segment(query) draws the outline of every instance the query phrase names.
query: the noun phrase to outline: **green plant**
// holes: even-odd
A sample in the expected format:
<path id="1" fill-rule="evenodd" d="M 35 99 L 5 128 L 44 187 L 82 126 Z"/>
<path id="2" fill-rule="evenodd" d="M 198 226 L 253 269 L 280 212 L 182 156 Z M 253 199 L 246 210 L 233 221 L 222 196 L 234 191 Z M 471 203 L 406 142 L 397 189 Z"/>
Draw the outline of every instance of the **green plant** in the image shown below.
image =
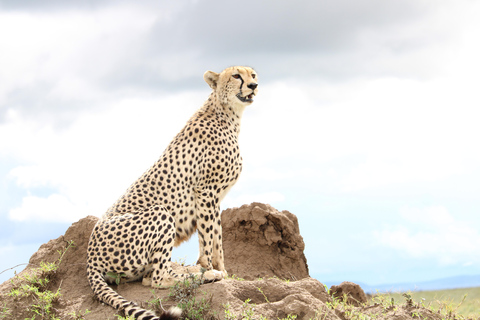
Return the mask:
<path id="1" fill-rule="evenodd" d="M 0 310 L 0 319 L 6 319 L 10 318 L 11 314 L 11 312 L 8 307 L 7 309 L 6 303 L 4 303 Z"/>
<path id="2" fill-rule="evenodd" d="M 147 301 L 148 308 L 151 309 L 161 312 L 165 310 L 162 304 L 162 299 L 157 297 L 157 295 L 154 288 L 151 291 L 152 295 L 154 298 L 150 300 Z"/>
<path id="3" fill-rule="evenodd" d="M 412 307 L 414 303 L 413 304 L 413 300 L 412 297 L 411 292 L 407 292 L 402 294 L 402 296 L 405 298 L 407 306 L 410 307 Z"/>
<path id="4" fill-rule="evenodd" d="M 411 315 L 421 319 L 427 317 L 429 312 L 437 314 L 444 320 L 451 319 L 472 319 L 480 320 L 480 288 L 463 288 L 461 289 L 456 289 L 432 291 L 427 291 L 417 292 L 377 294 L 372 297 L 371 302 L 384 305 L 384 310 L 395 310 L 401 306 L 397 305 L 393 306 L 394 301 L 400 301 L 402 297 L 406 300 L 405 307 L 415 309 L 411 311 Z"/>
<path id="5" fill-rule="evenodd" d="M 340 301 L 337 299 L 333 297 L 332 296 L 332 300 L 331 302 L 329 301 L 325 302 L 326 306 L 331 309 L 334 310 L 340 305 Z"/>
<path id="6" fill-rule="evenodd" d="M 235 320 L 236 318 L 236 317 L 230 310 L 230 304 L 228 303 L 224 304 L 223 303 L 224 311 L 225 320 Z"/>
<path id="7" fill-rule="evenodd" d="M 125 317 L 118 315 L 116 315 L 118 320 L 134 320 L 136 319 L 132 316 L 125 316 Z"/>
<path id="8" fill-rule="evenodd" d="M 270 303 L 270 301 L 269 301 L 267 296 L 265 294 L 261 288 L 262 287 L 257 287 L 257 288 L 262 295 L 263 295 L 265 300 L 266 300 L 267 303 Z"/>
<path id="9" fill-rule="evenodd" d="M 79 311 L 75 311 L 68 314 L 73 320 L 84 320 L 85 315 L 86 315 L 91 312 L 90 310 L 86 309 L 83 313 Z"/>
<path id="10" fill-rule="evenodd" d="M 439 301 L 439 310 L 442 315 L 447 317 L 447 319 L 453 319 L 455 314 L 457 311 L 465 301 L 467 297 L 467 294 L 465 294 L 462 299 L 459 303 L 456 303 L 451 300 L 449 300 Z"/>
<path id="11" fill-rule="evenodd" d="M 249 320 L 253 319 L 254 313 L 254 306 L 256 305 L 249 305 L 249 304 L 251 300 L 250 298 L 247 298 L 243 304 L 242 307 L 242 312 L 241 317 L 242 315 L 242 320 Z"/>
<path id="12" fill-rule="evenodd" d="M 266 316 L 260 315 L 255 315 L 255 304 L 250 304 L 251 300 L 250 298 L 247 298 L 242 305 L 242 309 L 241 318 L 243 320 L 251 320 L 255 319 L 260 320 L 267 320 Z M 234 320 L 238 317 L 230 311 L 230 304 L 228 303 L 223 305 L 224 309 L 224 320 Z M 288 314 L 286 318 L 276 318 L 279 320 L 295 320 L 297 317 L 297 315 Z M 256 288 L 261 292 L 262 292 L 260 288 Z M 267 301 L 268 303 L 268 298 Z"/>
<path id="13" fill-rule="evenodd" d="M 245 279 L 237 276 L 238 275 L 233 274 L 226 277 L 228 278 L 225 279 L 230 279 L 240 281 L 245 281 Z"/>
<path id="14" fill-rule="evenodd" d="M 197 320 L 209 319 L 214 318 L 213 314 L 212 314 L 210 305 L 211 303 L 211 296 L 209 300 L 207 300 L 204 298 L 199 299 L 198 301 L 195 297 L 183 303 L 181 303 L 178 305 L 183 311 L 183 315 L 184 319 Z"/>
<path id="15" fill-rule="evenodd" d="M 322 306 L 321 309 L 317 309 L 315 312 L 314 318 L 309 320 L 325 320 L 327 317 L 329 313 L 329 308 L 326 306 Z"/>
<path id="16" fill-rule="evenodd" d="M 326 307 L 319 310 L 316 310 L 314 320 L 325 320 L 329 315 L 332 311 L 343 319 L 348 320 L 373 320 L 377 318 L 377 314 L 368 314 L 364 311 L 370 307 L 364 305 L 357 307 L 352 304 L 348 303 L 349 299 L 347 294 L 340 297 L 336 297 L 331 295 L 332 300 L 325 303 Z M 380 306 L 383 310 L 383 314 L 391 307 L 390 302 L 384 297 L 379 297 L 382 299 L 374 303 L 374 306 Z M 331 294 L 330 290 L 326 287 L 327 293 Z"/>
<path id="17" fill-rule="evenodd" d="M 191 320 L 216 319 L 210 307 L 212 296 L 207 299 L 204 298 L 198 299 L 196 295 L 199 288 L 205 281 L 203 275 L 206 270 L 202 268 L 200 275 L 190 274 L 182 280 L 178 282 L 172 287 L 171 286 L 168 298 L 178 303 L 177 306 L 183 310 L 182 314 L 182 318 Z M 161 307 L 161 302 L 159 299 L 158 303 Z"/>
<path id="18" fill-rule="evenodd" d="M 107 272 L 106 275 L 107 277 L 112 278 L 113 278 L 117 286 L 118 285 L 121 283 L 121 279 L 127 276 L 126 275 L 125 273 L 118 273 L 118 274 L 114 272 Z"/>
<path id="19" fill-rule="evenodd" d="M 169 297 L 174 300 L 180 303 L 184 303 L 186 302 L 196 295 L 198 289 L 204 282 L 203 273 L 199 276 L 194 274 L 190 274 L 181 281 L 179 281 L 172 287 L 170 289 Z"/>
<path id="20" fill-rule="evenodd" d="M 382 306 L 383 312 L 386 312 L 390 310 L 394 310 L 396 308 L 395 304 L 395 300 L 394 297 L 390 297 L 389 295 L 380 294 L 376 293 L 378 294 L 374 295 L 371 301 L 375 303 L 374 304 Z"/>
<path id="21" fill-rule="evenodd" d="M 182 266 L 185 266 L 186 264 L 186 256 L 182 258 L 177 258 L 179 259 L 174 261 L 174 262 Z"/>
<path id="22" fill-rule="evenodd" d="M 291 279 L 284 278 L 282 279 L 278 277 L 275 275 L 274 276 L 267 278 L 270 279 L 277 279 L 282 281 L 288 284 L 289 282 L 290 284 Z"/>
<path id="23" fill-rule="evenodd" d="M 22 277 L 16 276 L 16 281 L 12 280 L 13 287 L 8 295 L 17 298 L 31 296 L 34 302 L 27 308 L 32 314 L 32 318 L 30 320 L 42 319 L 43 320 L 59 320 L 56 315 L 53 306 L 54 303 L 58 301 L 61 295 L 59 288 L 54 292 L 47 290 L 47 286 L 53 276 L 57 270 L 67 250 L 74 245 L 73 241 L 68 241 L 65 249 L 57 251 L 59 254 L 59 258 L 53 263 L 40 261 L 40 266 L 31 270 L 30 273 Z"/>
<path id="24" fill-rule="evenodd" d="M 55 292 L 47 290 L 42 292 L 40 292 L 38 288 L 34 287 L 33 291 L 34 291 L 33 297 L 36 303 L 31 305 L 30 309 L 34 314 L 39 316 L 41 320 L 42 319 L 49 319 L 54 320 L 59 319 L 55 315 L 53 308 L 53 303 L 57 301 L 60 297 L 61 293 L 60 292 L 60 288 Z M 32 319 L 36 319 L 35 315 Z"/>
<path id="25" fill-rule="evenodd" d="M 62 262 L 64 256 L 70 247 L 75 247 L 74 241 L 73 240 L 69 240 L 68 242 L 67 240 L 67 247 L 62 250 L 57 250 L 57 254 L 58 252 L 60 256 L 56 263 L 58 267 L 58 265 Z"/>

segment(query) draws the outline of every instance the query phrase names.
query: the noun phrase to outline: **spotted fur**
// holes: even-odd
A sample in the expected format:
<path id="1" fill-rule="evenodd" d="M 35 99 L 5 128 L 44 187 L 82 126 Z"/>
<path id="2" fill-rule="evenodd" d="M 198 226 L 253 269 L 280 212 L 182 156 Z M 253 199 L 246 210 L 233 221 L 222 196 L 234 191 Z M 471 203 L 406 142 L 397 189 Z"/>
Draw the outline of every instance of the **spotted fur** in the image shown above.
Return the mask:
<path id="1" fill-rule="evenodd" d="M 94 293 L 100 300 L 140 320 L 160 319 L 150 312 L 123 298 L 108 286 L 106 282 L 142 280 L 144 285 L 159 286 L 172 286 L 181 276 L 173 272 L 170 265 L 172 248 L 187 240 L 197 231 L 199 236 L 199 258 L 197 263 L 208 270 L 205 275 L 214 281 L 227 275 L 224 264 L 220 215 L 220 202 L 237 180 L 242 168 L 242 159 L 239 151 L 238 140 L 241 118 L 245 107 L 252 103 L 257 91 L 257 79 L 255 71 L 248 67 L 230 67 L 219 74 L 208 70 L 204 75 L 205 80 L 213 90 L 203 107 L 196 112 L 168 146 L 159 160 L 136 181 L 104 215 L 94 228 L 88 246 L 87 271 L 89 283 Z M 179 318 L 177 310 L 171 310 L 163 315 L 172 319 Z"/>

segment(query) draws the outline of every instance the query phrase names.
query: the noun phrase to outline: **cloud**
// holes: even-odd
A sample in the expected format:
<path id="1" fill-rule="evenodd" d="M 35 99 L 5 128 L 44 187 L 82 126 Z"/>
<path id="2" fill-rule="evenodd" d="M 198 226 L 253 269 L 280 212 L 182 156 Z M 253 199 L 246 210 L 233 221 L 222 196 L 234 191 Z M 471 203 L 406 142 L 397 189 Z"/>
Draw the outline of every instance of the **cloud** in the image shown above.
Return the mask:
<path id="1" fill-rule="evenodd" d="M 56 222 L 73 222 L 85 216 L 87 211 L 80 203 L 73 203 L 63 195 L 57 194 L 52 194 L 45 198 L 34 196 L 28 196 L 23 198 L 21 206 L 10 210 L 9 215 L 10 219 L 16 221 L 39 221 L 37 220 Z"/>
<path id="2" fill-rule="evenodd" d="M 18 164 L 10 170 L 7 181 L 15 184 L 28 192 L 20 206 L 10 210 L 10 218 L 18 220 L 25 220 L 33 217 L 38 220 L 56 220 L 72 222 L 83 216 L 90 214 L 99 216 L 147 169 L 156 161 L 171 140 L 207 96 L 208 89 L 201 93 L 193 92 L 169 96 L 162 99 L 131 99 L 123 100 L 95 114 L 82 114 L 67 128 L 59 130 L 50 125 L 42 125 L 13 112 L 6 124 L 0 125 L 0 135 L 12 138 L 0 140 L 0 155 L 15 159 Z M 45 195 L 45 188 L 50 192 Z"/>
<path id="3" fill-rule="evenodd" d="M 240 142 L 245 165 L 240 181 L 232 191 L 232 199 L 225 199 L 223 206 L 236 206 L 253 201 L 278 202 L 301 190 L 313 196 L 320 192 L 335 193 L 354 193 L 359 191 L 384 189 L 421 182 L 437 183 L 475 170 L 480 159 L 479 150 L 467 147 L 474 144 L 480 130 L 475 124 L 475 108 L 478 98 L 465 91 L 465 103 L 452 109 L 449 102 L 456 98 L 446 88 L 455 84 L 448 82 L 404 80 L 400 79 L 379 79 L 370 81 L 330 84 L 322 82 L 297 82 L 279 81 L 272 84 L 264 84 L 255 103 L 245 111 Z M 42 207 L 50 201 L 55 209 L 63 202 L 67 213 L 77 204 L 87 214 L 101 215 L 132 182 L 157 159 L 172 138 L 207 97 L 208 87 L 201 91 L 185 91 L 160 97 L 121 98 L 97 111 L 79 115 L 69 127 L 61 129 L 25 117 L 11 110 L 7 122 L 0 126 L 0 135 L 15 138 L 0 141 L 1 153 L 15 158 L 21 163 L 10 170 L 9 177 L 18 186 L 28 191 L 32 197 L 43 197 Z M 18 216 L 29 216 L 34 213 L 27 207 L 36 198 L 29 198 L 15 211 Z M 50 188 L 52 192 L 64 198 L 51 198 L 37 193 L 40 188 Z M 455 188 L 451 194 L 462 193 L 469 185 Z M 53 216 L 43 211 L 47 220 Z M 71 214 L 71 221 L 75 221 L 77 214 Z"/>
<path id="4" fill-rule="evenodd" d="M 149 95 L 201 87 L 196 80 L 207 69 L 220 70 L 232 64 L 245 64 L 255 66 L 267 82 L 286 76 L 293 79 L 318 78 L 341 81 L 355 77 L 393 76 L 423 78 L 439 74 L 452 52 L 447 49 L 453 37 L 467 28 L 444 22 L 453 19 L 441 12 L 449 8 L 446 4 L 420 3 L 416 1 L 386 2 L 375 0 L 352 3 L 348 1 L 303 1 L 298 2 L 278 1 L 257 2 L 249 0 L 240 7 L 232 2 L 196 1 L 180 1 L 169 5 L 150 1 L 140 3 L 104 1 L 86 5 L 79 1 L 66 3 L 55 1 L 42 6 L 26 2 L 20 2 L 14 6 L 3 4 L 5 8 L 0 15 L 0 67 L 2 71 L 0 78 L 0 121 L 4 121 L 8 109 L 14 109 L 32 117 L 42 116 L 43 121 L 57 121 L 57 125 L 68 123 L 82 110 L 96 110 L 120 96 L 130 93 Z M 245 17 L 244 23 L 238 23 L 230 16 L 233 11 L 236 17 Z M 49 115 L 52 111 L 58 115 L 54 120 Z M 463 8 L 467 5 L 462 1 L 459 7 Z"/>
<path id="5" fill-rule="evenodd" d="M 431 207 L 417 208 L 404 207 L 400 211 L 400 215 L 404 221 L 400 224 L 395 226 L 388 226 L 383 230 L 373 232 L 378 245 L 388 247 L 406 254 L 411 257 L 429 260 L 433 259 L 442 265 L 480 265 L 479 253 L 480 243 L 480 232 L 466 221 L 459 221 L 452 216 L 444 206 L 432 206 Z"/>
<path id="6" fill-rule="evenodd" d="M 142 36 L 159 16 L 134 6 L 118 5 L 86 12 L 74 10 L 43 12 L 3 11 L 0 14 L 0 37 L 5 40 L 0 45 L 0 67 L 2 71 L 0 78 L 0 104 L 1 108 L 0 121 L 4 121 L 7 112 L 12 109 L 35 118 L 41 115 L 43 121 L 48 121 L 52 112 L 63 121 L 78 114 L 79 110 L 101 108 L 111 97 L 125 91 L 125 87 L 108 88 L 112 73 L 117 73 L 128 60 L 130 64 L 135 64 L 135 56 L 142 56 L 138 51 L 142 48 Z"/>
<path id="7" fill-rule="evenodd" d="M 416 182 L 436 182 L 443 181 L 453 176 L 461 176 L 475 169 L 480 158 L 480 152 L 468 146 L 475 144 L 474 137 L 480 135 L 480 129 L 472 121 L 478 114 L 475 107 L 480 101 L 467 90 L 456 86 L 455 79 L 448 81 L 431 81 L 423 82 L 394 79 L 380 79 L 365 85 L 360 94 L 350 101 L 352 106 L 359 102 L 362 107 L 358 110 L 349 110 L 347 121 L 352 121 L 350 131 L 356 133 L 351 142 L 356 142 L 356 147 L 365 157 L 363 161 L 352 167 L 350 173 L 343 178 L 341 183 L 346 191 L 357 190 Z M 460 98 L 463 103 L 457 103 Z"/>
<path id="8" fill-rule="evenodd" d="M 403 20 L 418 16 L 424 10 L 413 1 L 398 2 L 392 5 L 377 0 L 358 3 L 352 3 L 348 1 L 331 1 L 319 2 L 306 0 L 293 3 L 286 1 L 268 1 L 258 2 L 251 0 L 245 1 L 242 6 L 227 2 L 219 4 L 215 1 L 208 0 L 197 2 L 179 12 L 177 17 L 180 22 L 178 29 L 182 34 L 184 41 L 207 50 L 215 56 L 226 54 L 252 52 L 258 52 L 262 53 L 276 51 L 293 53 L 298 52 L 315 51 L 332 52 L 348 45 L 359 31 L 374 26 L 380 26 L 391 25 Z M 236 23 L 229 14 L 217 14 L 235 12 L 236 16 L 244 18 L 244 23 Z M 219 28 L 215 26 L 228 26 L 225 28 Z M 208 21 L 205 17 L 212 17 Z"/>
<path id="9" fill-rule="evenodd" d="M 282 1 L 244 2 L 241 7 L 229 2 L 199 1 L 179 13 L 176 20 L 181 22 L 172 29 L 169 25 L 159 24 L 155 34 L 162 38 L 164 33 L 173 31 L 175 36 L 172 48 L 182 51 L 186 46 L 194 47 L 200 61 L 215 65 L 230 64 L 232 60 L 253 64 L 270 80 L 286 77 L 300 78 L 307 77 L 342 81 L 349 78 L 387 75 L 428 77 L 439 72 L 439 63 L 449 54 L 442 49 L 450 44 L 454 34 L 445 26 L 445 19 L 451 21 L 451 17 L 443 16 L 443 21 L 437 18 L 446 4 L 409 1 L 385 2 L 374 0 L 353 3 L 348 1 L 304 1 L 294 2 Z M 236 12 L 237 16 L 244 17 L 245 23 L 232 23 L 230 12 Z M 204 19 L 217 13 L 214 19 Z M 220 25 L 228 27 L 216 28 Z"/>
<path id="10" fill-rule="evenodd" d="M 479 98 L 475 93 L 458 82 L 459 78 L 423 81 L 392 78 L 384 78 L 331 84 L 320 81 L 279 81 L 262 86 L 256 104 L 246 111 L 241 136 L 242 149 L 247 165 L 254 163 L 255 169 L 246 168 L 245 173 L 251 179 L 270 181 L 275 177 L 279 180 L 299 181 L 310 186 L 315 183 L 314 177 L 332 190 L 347 193 L 422 183 L 438 183 L 456 177 L 461 177 L 475 171 L 480 160 L 480 150 L 469 147 L 476 144 L 476 137 L 480 135 L 480 129 L 475 123 L 478 113 Z M 477 188 L 470 183 L 462 189 Z"/>

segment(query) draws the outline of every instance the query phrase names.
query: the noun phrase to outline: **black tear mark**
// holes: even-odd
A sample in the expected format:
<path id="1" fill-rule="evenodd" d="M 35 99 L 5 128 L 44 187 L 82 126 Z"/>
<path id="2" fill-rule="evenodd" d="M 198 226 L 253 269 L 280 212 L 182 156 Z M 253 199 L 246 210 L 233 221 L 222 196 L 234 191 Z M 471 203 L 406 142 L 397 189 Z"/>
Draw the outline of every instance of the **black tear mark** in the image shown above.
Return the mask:
<path id="1" fill-rule="evenodd" d="M 242 90 L 242 86 L 243 88 L 244 81 L 241 75 L 239 75 L 239 79 L 241 80 L 240 91 L 241 93 Z"/>

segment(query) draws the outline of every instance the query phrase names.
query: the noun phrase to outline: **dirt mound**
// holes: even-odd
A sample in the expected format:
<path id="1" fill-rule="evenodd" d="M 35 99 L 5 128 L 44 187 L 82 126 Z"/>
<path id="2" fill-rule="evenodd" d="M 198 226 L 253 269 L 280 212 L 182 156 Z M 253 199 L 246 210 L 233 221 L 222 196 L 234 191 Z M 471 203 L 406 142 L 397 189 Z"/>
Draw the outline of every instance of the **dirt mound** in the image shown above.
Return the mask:
<path id="1" fill-rule="evenodd" d="M 226 280 L 211 284 L 207 286 L 207 295 L 212 292 L 212 308 L 220 314 L 224 313 L 224 304 L 228 302 L 230 305 L 229 310 L 236 315 L 245 315 L 252 309 L 257 318 L 261 315 L 269 319 L 280 319 L 287 318 L 288 315 L 297 315 L 297 319 L 314 319 L 317 310 L 322 309 L 328 310 L 325 303 L 332 301 L 325 288 L 318 280 L 311 278 L 307 278 L 297 281 L 284 281 L 274 278 L 260 280 L 248 281 Z M 330 318 L 325 319 L 337 319 L 333 311 L 330 311 Z M 244 303 L 247 299 L 251 299 L 248 304 Z"/>
<path id="2" fill-rule="evenodd" d="M 361 287 L 357 284 L 350 282 L 346 281 L 341 283 L 341 284 L 337 286 L 335 285 L 331 286 L 330 291 L 334 298 L 344 300 L 346 299 L 347 302 L 355 306 L 359 306 L 367 302 L 367 298 L 365 293 Z"/>
<path id="3" fill-rule="evenodd" d="M 197 292 L 197 300 L 204 299 L 209 302 L 212 317 L 207 319 L 258 319 L 262 316 L 267 319 L 283 319 L 295 314 L 298 320 L 317 319 L 331 320 L 336 319 L 350 319 L 357 314 L 377 319 L 413 319 L 419 315 L 425 319 L 440 319 L 440 315 L 433 313 L 410 302 L 403 306 L 393 306 L 383 304 L 355 307 L 329 295 L 324 287 L 318 280 L 308 277 L 308 270 L 303 252 L 304 242 L 299 234 L 297 220 L 294 215 L 285 211 L 279 212 L 267 205 L 255 203 L 238 209 L 227 209 L 222 215 L 224 223 L 224 242 L 226 254 L 227 270 L 234 270 L 245 278 L 272 275 L 279 277 L 252 281 L 229 279 L 202 285 Z M 116 312 L 113 308 L 98 301 L 94 296 L 88 284 L 86 274 L 86 252 L 89 236 L 98 218 L 89 216 L 73 224 L 64 235 L 43 245 L 31 258 L 28 267 L 14 278 L 0 285 L 0 319 L 8 319 L 17 320 L 29 318 L 37 311 L 36 319 L 51 319 L 45 314 L 54 312 L 59 319 L 86 320 L 117 320 Z M 178 303 L 168 298 L 170 290 L 145 287 L 139 282 L 122 284 L 112 287 L 126 298 L 150 309 L 159 309 L 158 299 L 162 299 L 161 307 L 166 309 Z M 56 293 L 58 289 L 62 296 L 55 299 L 50 309 L 35 307 L 41 305 L 39 296 L 11 295 L 12 289 L 19 289 L 23 284 L 32 282 L 23 278 L 36 274 L 47 277 L 51 281 L 39 291 Z M 336 292 L 348 293 L 356 299 L 365 294 L 355 283 L 337 287 Z M 61 262 L 57 270 L 50 273 L 40 273 L 39 268 L 45 262 L 56 262 L 61 256 Z M 175 269 L 187 273 L 192 268 L 173 265 Z M 267 261 L 269 268 L 264 268 L 258 261 Z M 297 279 L 302 279 L 297 281 L 283 280 L 278 278 Z M 248 259 L 246 253 L 256 258 Z M 87 309 L 91 312 L 83 315 Z M 151 301 L 156 298 L 157 304 Z M 74 246 L 70 245 L 73 240 Z"/>
<path id="4" fill-rule="evenodd" d="M 35 303 L 33 297 L 14 297 L 6 296 L 12 289 L 24 283 L 19 279 L 36 273 L 36 269 L 40 267 L 41 262 L 46 262 L 53 263 L 58 260 L 62 251 L 68 247 L 69 241 L 73 241 L 73 246 L 69 247 L 65 253 L 59 266 L 46 289 L 55 293 L 60 287 L 61 297 L 54 306 L 61 319 L 70 319 L 68 314 L 72 312 L 79 312 L 87 309 L 93 312 L 88 314 L 95 317 L 88 317 L 85 319 L 110 319 L 112 314 L 112 308 L 104 305 L 95 300 L 91 289 L 87 281 L 86 268 L 86 255 L 88 242 L 91 232 L 99 218 L 92 216 L 88 216 L 73 224 L 69 227 L 64 235 L 47 243 L 42 245 L 37 252 L 33 254 L 26 269 L 17 275 L 14 279 L 14 283 L 8 281 L 0 285 L 0 291 L 2 298 L 6 300 L 13 319 L 24 319 L 31 316 L 31 310 L 27 307 Z"/>
<path id="5" fill-rule="evenodd" d="M 295 215 L 287 211 L 280 212 L 269 205 L 260 203 L 253 203 L 239 208 L 227 209 L 222 212 L 223 243 L 224 249 L 225 266 L 229 274 L 234 274 L 244 279 L 251 280 L 261 277 L 270 277 L 275 276 L 283 279 L 298 280 L 309 277 L 307 261 L 303 252 L 305 247 L 302 236 L 300 235 L 298 221 Z"/>

